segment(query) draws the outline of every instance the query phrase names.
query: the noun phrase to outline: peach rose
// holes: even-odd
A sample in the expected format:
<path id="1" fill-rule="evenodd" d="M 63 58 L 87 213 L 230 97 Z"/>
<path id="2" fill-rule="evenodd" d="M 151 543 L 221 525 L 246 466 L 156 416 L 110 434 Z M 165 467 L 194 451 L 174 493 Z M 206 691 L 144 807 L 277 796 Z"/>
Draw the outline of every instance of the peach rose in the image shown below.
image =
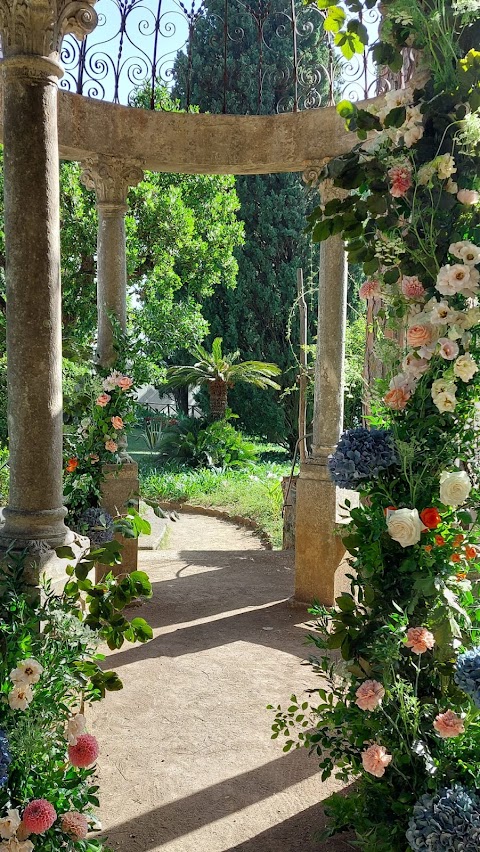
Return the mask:
<path id="1" fill-rule="evenodd" d="M 416 347 L 427 346 L 432 342 L 433 336 L 433 331 L 432 327 L 428 322 L 423 324 L 416 324 L 409 327 L 407 331 L 407 341 L 409 346 Z"/>
<path id="2" fill-rule="evenodd" d="M 392 755 L 388 754 L 385 747 L 373 743 L 367 750 L 362 753 L 362 763 L 364 768 L 368 773 L 373 775 L 378 778 L 382 777 L 385 773 L 385 769 L 389 765 L 393 758 Z"/>
<path id="3" fill-rule="evenodd" d="M 407 635 L 406 647 L 410 649 L 417 654 L 422 654 L 434 647 L 435 641 L 433 634 L 424 627 L 416 627 L 412 628 L 408 628 Z"/>
<path id="4" fill-rule="evenodd" d="M 96 404 L 101 407 L 105 407 L 111 399 L 111 396 L 107 393 L 103 393 L 98 396 L 96 400 Z"/>
<path id="5" fill-rule="evenodd" d="M 112 439 L 108 439 L 105 443 L 105 449 L 110 452 L 114 453 L 117 451 L 118 447 L 117 443 L 113 440 Z"/>
<path id="6" fill-rule="evenodd" d="M 356 705 L 362 710 L 372 711 L 376 709 L 385 695 L 385 690 L 381 683 L 375 680 L 366 680 L 356 691 Z"/>
<path id="7" fill-rule="evenodd" d="M 442 738 L 450 738 L 458 736 L 465 731 L 463 720 L 454 712 L 448 709 L 446 712 L 438 714 L 433 723 L 433 726 Z"/>
<path id="8" fill-rule="evenodd" d="M 405 408 L 411 396 L 411 392 L 404 387 L 396 387 L 398 388 L 393 388 L 387 392 L 384 398 L 384 401 L 387 406 L 393 410 L 400 411 Z"/>
<path id="9" fill-rule="evenodd" d="M 111 418 L 111 422 L 115 430 L 120 430 L 124 428 L 124 423 L 121 417 L 119 416 L 114 416 Z"/>
<path id="10" fill-rule="evenodd" d="M 133 381 L 130 377 L 124 376 L 120 376 L 116 382 L 117 386 L 123 390 L 127 390 L 133 385 Z"/>

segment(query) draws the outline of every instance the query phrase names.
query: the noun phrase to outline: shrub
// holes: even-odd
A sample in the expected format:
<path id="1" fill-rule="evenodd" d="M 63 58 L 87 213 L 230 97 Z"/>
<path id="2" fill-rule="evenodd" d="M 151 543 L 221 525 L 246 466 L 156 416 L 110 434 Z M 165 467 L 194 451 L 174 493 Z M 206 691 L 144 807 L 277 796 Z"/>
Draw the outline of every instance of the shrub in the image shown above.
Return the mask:
<path id="1" fill-rule="evenodd" d="M 257 454 L 254 445 L 244 440 L 243 436 L 230 424 L 224 420 L 208 423 L 199 419 L 182 417 L 166 426 L 158 442 L 160 457 L 166 460 L 174 460 L 191 467 L 223 468 L 244 467 L 249 465 L 256 460 Z"/>

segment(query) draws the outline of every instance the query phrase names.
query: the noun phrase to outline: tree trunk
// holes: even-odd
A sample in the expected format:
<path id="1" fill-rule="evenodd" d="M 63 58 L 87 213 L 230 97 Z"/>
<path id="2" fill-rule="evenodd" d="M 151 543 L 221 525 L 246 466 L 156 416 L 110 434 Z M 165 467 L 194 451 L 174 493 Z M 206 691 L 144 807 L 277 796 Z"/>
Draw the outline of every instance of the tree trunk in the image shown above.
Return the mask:
<path id="1" fill-rule="evenodd" d="M 176 404 L 177 412 L 188 416 L 189 414 L 188 398 L 189 398 L 189 386 L 181 386 L 173 389 L 173 394 Z"/>
<path id="2" fill-rule="evenodd" d="M 208 383 L 208 387 L 210 398 L 210 411 L 212 420 L 222 420 L 225 416 L 227 405 L 227 392 L 228 394 L 227 383 L 222 379 L 216 379 Z"/>

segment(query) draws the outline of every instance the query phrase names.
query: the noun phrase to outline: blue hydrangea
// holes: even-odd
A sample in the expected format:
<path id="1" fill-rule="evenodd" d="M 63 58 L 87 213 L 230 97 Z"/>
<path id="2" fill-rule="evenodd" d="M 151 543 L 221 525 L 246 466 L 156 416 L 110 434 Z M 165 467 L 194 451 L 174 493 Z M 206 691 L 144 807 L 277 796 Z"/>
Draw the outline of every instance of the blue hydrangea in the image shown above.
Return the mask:
<path id="1" fill-rule="evenodd" d="M 477 795 L 457 784 L 452 789 L 444 789 L 435 795 L 424 794 L 414 807 L 406 835 L 407 840 L 413 852 L 478 852 L 480 845 L 480 800 Z"/>
<path id="2" fill-rule="evenodd" d="M 460 655 L 457 660 L 454 678 L 455 682 L 461 690 L 471 697 L 477 707 L 480 708 L 480 647 L 476 647 Z"/>
<path id="3" fill-rule="evenodd" d="M 8 769 L 11 762 L 11 756 L 9 748 L 8 740 L 4 732 L 0 729 L 0 788 L 4 786 L 8 779 Z"/>
<path id="4" fill-rule="evenodd" d="M 370 481 L 378 477 L 379 473 L 398 462 L 398 458 L 391 433 L 386 430 L 356 428 L 345 432 L 341 437 L 335 452 L 329 457 L 328 466 L 331 479 L 337 486 L 357 491 L 366 481 Z"/>

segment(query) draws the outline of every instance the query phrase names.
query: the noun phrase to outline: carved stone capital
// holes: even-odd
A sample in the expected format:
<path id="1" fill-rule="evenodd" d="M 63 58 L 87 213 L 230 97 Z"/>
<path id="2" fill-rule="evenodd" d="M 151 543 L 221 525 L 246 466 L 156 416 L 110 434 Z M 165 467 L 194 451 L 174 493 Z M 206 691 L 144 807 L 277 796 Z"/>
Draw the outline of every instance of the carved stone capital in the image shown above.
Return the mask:
<path id="1" fill-rule="evenodd" d="M 323 180 L 319 188 L 321 196 L 322 204 L 325 204 L 329 201 L 335 199 L 343 199 L 348 194 L 346 190 L 340 187 L 335 187 L 332 178 L 328 178 Z"/>
<path id="2" fill-rule="evenodd" d="M 303 182 L 310 188 L 316 188 L 319 183 L 321 175 L 325 166 L 329 161 L 331 157 L 325 157 L 319 162 L 311 165 L 303 172 L 302 177 Z"/>
<path id="3" fill-rule="evenodd" d="M 112 214 L 117 207 L 126 208 L 126 201 L 129 188 L 138 184 L 143 178 L 143 171 L 138 161 L 121 158 L 102 156 L 85 160 L 82 164 L 81 182 L 89 189 L 94 189 L 97 197 L 97 205 L 103 207 L 107 213 L 110 207 Z"/>
<path id="4" fill-rule="evenodd" d="M 0 0 L 0 30 L 4 60 L 17 56 L 38 56 L 45 57 L 58 64 L 63 37 L 68 33 L 72 33 L 80 40 L 93 31 L 97 23 L 97 15 L 93 7 L 96 0 Z"/>

